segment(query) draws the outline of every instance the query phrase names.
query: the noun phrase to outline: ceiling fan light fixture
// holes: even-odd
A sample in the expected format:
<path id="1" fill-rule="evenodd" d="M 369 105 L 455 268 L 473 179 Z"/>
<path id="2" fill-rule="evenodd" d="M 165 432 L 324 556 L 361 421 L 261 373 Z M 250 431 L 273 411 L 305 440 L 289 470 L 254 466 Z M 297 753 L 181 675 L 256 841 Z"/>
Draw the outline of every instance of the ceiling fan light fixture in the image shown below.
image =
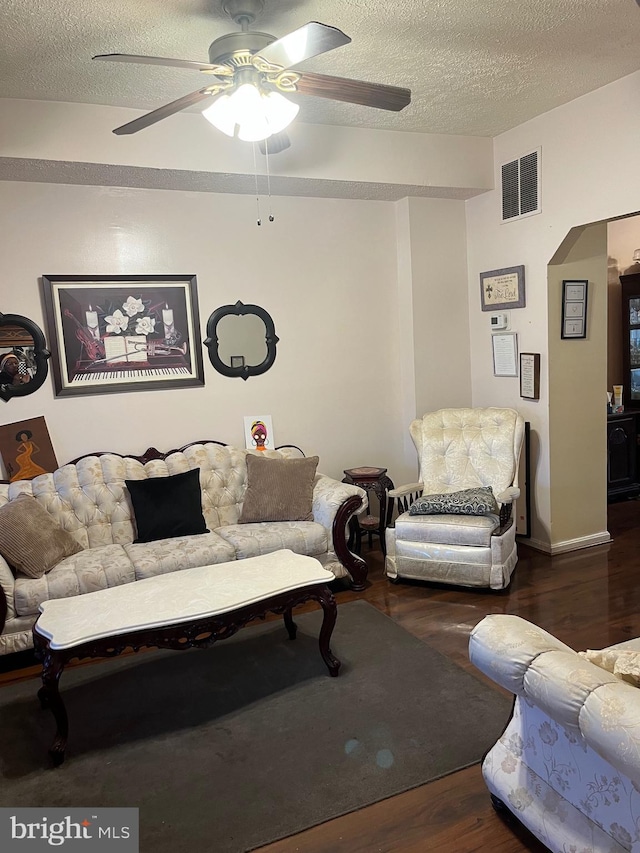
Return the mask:
<path id="1" fill-rule="evenodd" d="M 298 106 L 276 92 L 263 93 L 252 83 L 241 84 L 231 95 L 221 95 L 212 106 L 203 112 L 203 116 L 218 129 L 230 136 L 235 136 L 236 127 L 238 138 L 244 141 L 262 141 L 283 130 L 293 121 L 299 110 Z"/>
<path id="2" fill-rule="evenodd" d="M 217 98 L 210 107 L 203 111 L 202 115 L 216 128 L 230 137 L 234 136 L 236 123 L 233 114 L 233 109 L 230 103 L 231 99 L 229 95 L 224 94 Z"/>

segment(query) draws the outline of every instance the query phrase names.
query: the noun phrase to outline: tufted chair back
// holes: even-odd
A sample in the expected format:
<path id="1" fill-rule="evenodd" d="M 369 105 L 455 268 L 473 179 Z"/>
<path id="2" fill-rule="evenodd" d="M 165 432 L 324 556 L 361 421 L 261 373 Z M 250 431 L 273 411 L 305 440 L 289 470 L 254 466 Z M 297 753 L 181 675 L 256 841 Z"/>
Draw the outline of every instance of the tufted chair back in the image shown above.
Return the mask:
<path id="1" fill-rule="evenodd" d="M 496 496 L 517 481 L 520 450 L 524 433 L 524 420 L 514 409 L 492 408 L 461 408 L 439 409 L 411 422 L 410 433 L 417 450 L 420 469 L 420 479 L 424 484 L 424 494 L 448 493 L 464 489 L 491 485 Z"/>

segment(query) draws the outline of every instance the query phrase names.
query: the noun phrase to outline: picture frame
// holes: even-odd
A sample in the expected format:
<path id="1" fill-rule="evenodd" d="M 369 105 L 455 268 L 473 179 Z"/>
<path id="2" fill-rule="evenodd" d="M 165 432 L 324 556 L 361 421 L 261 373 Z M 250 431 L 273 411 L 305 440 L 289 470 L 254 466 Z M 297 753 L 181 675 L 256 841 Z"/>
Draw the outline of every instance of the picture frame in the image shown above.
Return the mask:
<path id="1" fill-rule="evenodd" d="M 244 423 L 245 443 L 246 449 L 263 451 L 266 450 L 273 450 L 276 446 L 271 415 L 254 415 L 250 416 L 244 416 Z"/>
<path id="2" fill-rule="evenodd" d="M 204 376 L 197 293 L 196 275 L 128 275 L 114 276 L 42 275 L 44 305 L 52 354 L 51 362 L 56 397 L 203 386 Z"/>
<path id="3" fill-rule="evenodd" d="M 495 377 L 517 377 L 518 373 L 517 358 L 517 333 L 513 332 L 492 334 L 493 372 Z"/>
<path id="4" fill-rule="evenodd" d="M 585 339 L 587 334 L 588 281 L 589 280 L 562 280 L 562 306 L 561 339 Z"/>
<path id="5" fill-rule="evenodd" d="M 480 273 L 481 311 L 495 311 L 518 308 L 522 308 L 526 306 L 524 264 Z"/>
<path id="6" fill-rule="evenodd" d="M 539 400 L 540 396 L 540 353 L 523 353 L 520 353 L 520 396 L 524 399 Z"/>
<path id="7" fill-rule="evenodd" d="M 9 482 L 14 482 L 20 480 L 30 480 L 44 473 L 54 472 L 58 467 L 58 463 L 44 416 L 33 418 L 0 426 L 0 454 Z"/>

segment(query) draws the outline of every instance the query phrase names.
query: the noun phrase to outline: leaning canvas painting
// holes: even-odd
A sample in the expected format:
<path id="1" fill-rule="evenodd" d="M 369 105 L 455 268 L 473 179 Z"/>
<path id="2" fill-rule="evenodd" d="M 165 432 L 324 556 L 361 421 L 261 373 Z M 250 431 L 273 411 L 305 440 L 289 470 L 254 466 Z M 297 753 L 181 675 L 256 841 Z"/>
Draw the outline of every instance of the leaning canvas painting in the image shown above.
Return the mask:
<path id="1" fill-rule="evenodd" d="M 32 479 L 38 475 L 55 471 L 58 465 L 44 416 L 30 419 L 6 425 L 0 427 L 0 453 L 7 477 L 11 483 L 18 480 Z"/>

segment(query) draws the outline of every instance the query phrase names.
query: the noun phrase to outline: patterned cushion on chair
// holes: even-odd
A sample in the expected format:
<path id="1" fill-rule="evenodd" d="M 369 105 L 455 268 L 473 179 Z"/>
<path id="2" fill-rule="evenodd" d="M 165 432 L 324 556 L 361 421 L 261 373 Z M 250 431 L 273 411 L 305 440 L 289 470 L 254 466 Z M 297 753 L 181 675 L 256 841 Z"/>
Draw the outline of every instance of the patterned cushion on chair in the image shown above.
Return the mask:
<path id="1" fill-rule="evenodd" d="M 409 514 L 414 515 L 454 514 L 461 515 L 485 515 L 489 513 L 498 514 L 499 508 L 491 486 L 471 488 L 446 494 L 438 494 L 424 495 L 417 499 L 409 508 Z"/>

